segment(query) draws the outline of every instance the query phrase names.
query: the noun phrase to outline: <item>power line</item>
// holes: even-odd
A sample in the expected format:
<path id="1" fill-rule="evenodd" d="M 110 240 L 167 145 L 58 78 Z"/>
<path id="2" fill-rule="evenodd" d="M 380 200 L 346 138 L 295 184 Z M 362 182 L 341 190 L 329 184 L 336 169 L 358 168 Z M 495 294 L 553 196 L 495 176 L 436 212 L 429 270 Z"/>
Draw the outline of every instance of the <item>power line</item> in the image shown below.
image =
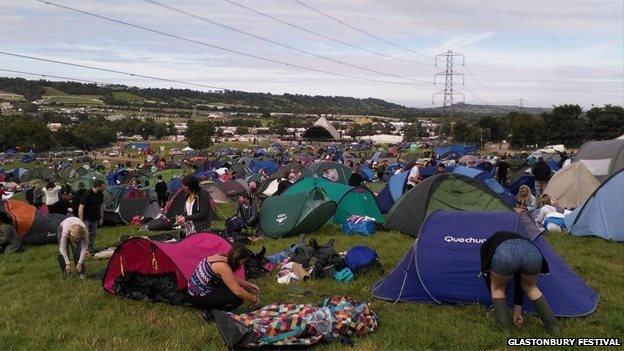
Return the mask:
<path id="1" fill-rule="evenodd" d="M 436 95 L 443 95 L 443 100 L 444 112 L 446 117 L 453 117 L 454 95 L 461 95 L 465 100 L 465 94 L 454 89 L 454 77 L 458 75 L 465 77 L 462 73 L 455 72 L 454 67 L 454 57 L 462 57 L 462 63 L 463 65 L 464 55 L 459 53 L 449 50 L 446 52 L 436 56 L 436 65 L 438 57 L 440 57 L 444 59 L 446 63 L 445 70 L 434 75 L 434 85 L 436 76 L 444 76 L 445 80 L 445 88 L 432 94 L 432 104 Z"/>
<path id="2" fill-rule="evenodd" d="M 172 83 L 177 83 L 212 89 L 225 90 L 229 90 L 224 88 L 203 84 L 158 77 L 149 75 L 139 74 L 104 68 L 80 64 L 72 63 L 64 61 L 57 60 L 38 57 L 8 52 L 0 51 L 0 54 L 9 56 L 22 58 L 45 62 L 53 63 L 70 66 L 89 69 L 101 71 L 110 73 L 114 73 L 134 77 L 144 78 L 162 81 Z"/>
<path id="3" fill-rule="evenodd" d="M 1 72 L 6 72 L 10 73 L 23 74 L 35 76 L 39 76 L 45 78 L 51 78 L 62 79 L 68 81 L 72 81 L 88 83 L 103 84 L 110 84 L 96 81 L 83 79 L 60 76 L 48 74 L 23 71 L 6 69 L 0 69 Z"/>
<path id="4" fill-rule="evenodd" d="M 504 104 L 504 102 L 491 92 L 489 91 L 487 87 L 484 86 L 481 82 L 470 70 L 467 66 L 464 66 L 465 71 L 482 87 L 485 91 L 501 104 Z"/>
<path id="5" fill-rule="evenodd" d="M 373 73 L 384 75 L 396 78 L 420 82 L 426 82 L 426 81 L 398 75 L 372 69 L 358 65 L 349 63 L 302 49 L 252 33 L 215 21 L 205 17 L 194 14 L 172 6 L 153 0 L 143 0 L 143 1 L 165 9 L 215 25 L 240 34 L 249 36 L 256 39 L 276 45 L 295 51 L 318 58 L 343 65 Z"/>
<path id="6" fill-rule="evenodd" d="M 350 28 L 365 35 L 373 38 L 400 49 L 422 56 L 429 58 L 433 58 L 431 56 L 423 54 L 390 41 L 371 33 L 360 28 L 354 26 L 340 19 L 333 16 L 314 7 L 299 0 L 292 0 L 296 3 L 323 16 L 341 24 Z M 424 63 L 420 63 L 424 65 L 429 65 Z"/>
<path id="7" fill-rule="evenodd" d="M 382 57 L 386 58 L 405 62 L 415 64 L 423 65 L 423 63 L 389 55 L 357 45 L 338 39 L 332 37 L 295 24 L 286 21 L 266 13 L 257 10 L 244 5 L 232 0 L 223 0 L 229 3 L 264 17 L 271 19 L 275 21 L 291 27 L 327 40 L 349 47 Z"/>
<path id="8" fill-rule="evenodd" d="M 402 85 L 423 85 L 423 84 L 395 82 L 371 78 L 362 77 L 339 73 L 315 68 L 281 61 L 257 55 L 223 47 L 205 42 L 180 36 L 155 29 L 127 22 L 102 15 L 86 11 L 44 0 L 34 0 L 42 3 L 71 11 L 98 18 L 119 24 L 143 30 L 176 39 L 204 46 L 244 56 L 264 61 L 320 73 L 353 79 L 380 83 Z"/>

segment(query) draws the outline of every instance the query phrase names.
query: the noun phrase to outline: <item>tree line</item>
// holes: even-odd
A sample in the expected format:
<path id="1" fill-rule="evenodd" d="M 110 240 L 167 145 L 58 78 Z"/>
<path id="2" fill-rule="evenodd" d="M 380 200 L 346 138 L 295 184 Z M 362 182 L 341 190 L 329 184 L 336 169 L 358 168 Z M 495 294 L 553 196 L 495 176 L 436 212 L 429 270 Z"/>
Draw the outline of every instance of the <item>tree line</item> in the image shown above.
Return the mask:
<path id="1" fill-rule="evenodd" d="M 571 147 L 578 147 L 586 140 L 602 140 L 611 139 L 624 135 L 624 110 L 623 106 L 607 105 L 600 107 L 594 106 L 585 112 L 579 105 L 569 104 L 554 106 L 551 111 L 544 112 L 539 115 L 533 115 L 519 111 L 510 112 L 504 117 L 485 116 L 477 120 L 457 119 L 447 122 L 442 129 L 452 136 L 455 141 L 463 142 L 478 143 L 489 141 L 498 142 L 506 140 L 516 147 L 523 147 L 535 145 L 564 144 Z"/>

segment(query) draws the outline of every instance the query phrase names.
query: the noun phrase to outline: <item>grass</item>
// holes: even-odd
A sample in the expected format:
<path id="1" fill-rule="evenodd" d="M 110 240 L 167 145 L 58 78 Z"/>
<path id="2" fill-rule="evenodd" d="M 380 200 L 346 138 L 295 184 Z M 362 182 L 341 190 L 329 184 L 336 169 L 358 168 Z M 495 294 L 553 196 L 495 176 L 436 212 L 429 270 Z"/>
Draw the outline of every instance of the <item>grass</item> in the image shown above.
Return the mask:
<path id="1" fill-rule="evenodd" d="M 102 101 L 97 99 L 85 97 L 77 95 L 65 95 L 63 96 L 50 96 L 46 98 L 46 102 L 50 103 L 78 105 L 103 105 Z"/>
<path id="2" fill-rule="evenodd" d="M 130 93 L 123 91 L 113 91 L 112 93 L 113 99 L 128 102 L 143 102 L 145 99 L 143 97 Z"/>
<path id="3" fill-rule="evenodd" d="M 30 247 L 21 254 L 0 256 L 0 289 L 2 293 L 0 339 L 0 349 L 114 349 L 118 350 L 151 349 L 225 349 L 224 344 L 214 325 L 204 323 L 197 310 L 181 306 L 135 301 L 111 295 L 103 291 L 99 281 L 73 279 L 61 280 L 56 259 L 56 245 Z M 262 289 L 261 302 L 321 302 L 323 294 L 348 294 L 359 300 L 371 302 L 372 309 L 378 313 L 381 322 L 379 331 L 356 339 L 352 350 L 461 349 L 505 349 L 505 337 L 495 326 L 488 310 L 479 305 L 456 306 L 410 303 L 394 304 L 375 299 L 369 289 L 379 276 L 373 275 L 348 283 L 324 280 L 299 283 L 288 286 L 277 285 L 275 276 L 271 275 L 256 282 Z M 587 317 L 560 319 L 562 337 L 621 337 L 624 333 L 624 247 L 620 244 L 599 239 L 574 237 L 564 234 L 549 234 L 547 239 L 564 260 L 601 295 L 598 311 Z M 413 243 L 413 239 L 397 232 L 379 232 L 371 237 L 347 237 L 341 234 L 338 227 L 327 225 L 313 235 L 321 244 L 330 239 L 336 239 L 335 248 L 342 252 L 356 244 L 369 245 L 377 250 L 387 271 L 394 267 Z M 100 228 L 97 247 L 113 244 L 121 234 L 139 234 L 131 227 Z M 536 317 L 528 316 L 522 329 L 513 332 L 514 337 L 547 337 Z M 296 237 L 277 240 L 265 239 L 251 247 L 257 252 L 264 244 L 270 253 L 281 250 L 296 242 Z M 88 269 L 92 272 L 106 266 L 106 261 L 88 260 Z M 315 293 L 310 297 L 295 296 L 294 288 L 310 289 Z M 319 345 L 318 350 L 348 350 L 339 344 Z M 216 227 L 223 221 L 214 221 Z"/>
<path id="4" fill-rule="evenodd" d="M 49 86 L 45 86 L 47 87 L 44 87 L 44 92 L 43 96 L 49 97 L 50 96 L 67 96 L 68 94 L 58 89 Z"/>

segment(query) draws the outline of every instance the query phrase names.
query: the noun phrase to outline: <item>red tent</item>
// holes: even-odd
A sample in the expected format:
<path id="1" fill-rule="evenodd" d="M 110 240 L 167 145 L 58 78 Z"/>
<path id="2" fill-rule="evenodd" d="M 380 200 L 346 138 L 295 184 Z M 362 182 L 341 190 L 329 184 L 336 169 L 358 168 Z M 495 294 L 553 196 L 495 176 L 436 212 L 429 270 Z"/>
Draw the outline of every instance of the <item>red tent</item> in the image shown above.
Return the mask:
<path id="1" fill-rule="evenodd" d="M 146 275 L 161 275 L 171 273 L 176 275 L 178 287 L 180 291 L 187 289 L 188 281 L 192 273 L 202 259 L 215 254 L 227 254 L 231 247 L 230 243 L 216 234 L 208 233 L 198 233 L 190 236 L 177 243 L 169 243 L 153 241 L 139 237 L 131 238 L 118 247 L 110 259 L 103 281 L 103 288 L 110 293 L 116 294 L 115 285 L 117 278 L 131 272 Z M 244 267 L 235 272 L 238 277 L 245 279 Z"/>

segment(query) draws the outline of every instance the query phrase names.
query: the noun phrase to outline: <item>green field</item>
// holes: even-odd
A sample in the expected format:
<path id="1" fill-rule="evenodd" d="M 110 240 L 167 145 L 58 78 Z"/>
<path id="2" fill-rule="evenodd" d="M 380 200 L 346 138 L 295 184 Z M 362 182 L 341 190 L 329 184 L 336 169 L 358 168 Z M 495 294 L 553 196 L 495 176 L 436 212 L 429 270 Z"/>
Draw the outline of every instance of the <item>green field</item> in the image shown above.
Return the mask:
<path id="1" fill-rule="evenodd" d="M 49 103 L 66 104 L 71 105 L 103 105 L 103 101 L 99 100 L 76 95 L 67 95 L 63 96 L 51 96 L 45 99 Z"/>
<path id="2" fill-rule="evenodd" d="M 118 100 L 128 102 L 143 102 L 145 99 L 143 97 L 130 93 L 122 91 L 114 91 L 113 90 L 112 95 L 115 100 Z"/>
<path id="3" fill-rule="evenodd" d="M 214 325 L 205 323 L 197 310 L 188 307 L 128 300 L 104 292 L 99 281 L 70 278 L 62 281 L 56 259 L 56 245 L 28 247 L 24 253 L 0 257 L 0 288 L 2 292 L 0 340 L 0 349 L 22 350 L 43 349 L 170 350 L 185 349 L 224 350 L 225 346 Z M 457 306 L 410 303 L 394 304 L 372 298 L 370 287 L 380 277 L 374 274 L 349 283 L 321 280 L 298 283 L 288 286 L 278 285 L 273 274 L 256 282 L 262 289 L 261 302 L 321 302 L 323 294 L 348 294 L 359 300 L 371 302 L 371 308 L 379 314 L 381 328 L 371 335 L 354 338 L 355 345 L 352 349 L 336 344 L 320 345 L 318 350 L 349 350 L 468 349 L 505 349 L 505 338 L 495 325 L 489 311 L 480 305 Z M 602 296 L 597 311 L 588 317 L 560 319 L 561 337 L 622 337 L 624 333 L 624 251 L 623 245 L 596 238 L 582 238 L 561 234 L 548 234 L 547 239 L 564 260 Z M 378 232 L 372 237 L 345 237 L 337 227 L 327 225 L 312 236 L 323 243 L 332 238 L 336 240 L 335 249 L 343 251 L 356 244 L 369 245 L 377 250 L 387 271 L 394 267 L 413 243 L 413 238 L 394 232 Z M 525 326 L 513 332 L 512 337 L 548 337 L 536 316 L 525 317 Z M 115 243 L 120 235 L 136 233 L 131 227 L 101 228 L 97 243 L 99 248 Z M 270 253 L 289 247 L 297 239 L 287 238 L 278 240 L 265 239 L 251 247 L 256 251 L 264 244 Z M 86 267 L 92 272 L 105 267 L 106 261 L 89 260 Z M 310 289 L 314 292 L 312 297 L 298 296 L 294 288 Z M 221 227 L 221 219 L 213 225 Z"/>
<path id="4" fill-rule="evenodd" d="M 52 87 L 47 86 L 45 87 L 44 88 L 45 92 L 44 92 L 43 96 L 67 96 L 68 94 L 62 91 Z"/>

